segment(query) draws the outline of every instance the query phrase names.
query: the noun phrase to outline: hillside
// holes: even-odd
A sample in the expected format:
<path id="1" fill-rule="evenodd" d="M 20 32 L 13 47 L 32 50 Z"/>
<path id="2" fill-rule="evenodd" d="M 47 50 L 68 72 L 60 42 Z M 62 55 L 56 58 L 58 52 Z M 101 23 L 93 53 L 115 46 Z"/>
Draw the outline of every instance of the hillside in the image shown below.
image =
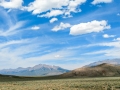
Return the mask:
<path id="1" fill-rule="evenodd" d="M 62 74 L 61 77 L 96 77 L 111 76 L 120 76 L 120 66 L 118 65 L 104 63 L 96 66 L 89 67 L 85 67 L 79 68 L 67 73 Z"/>
<path id="2" fill-rule="evenodd" d="M 10 75 L 23 76 L 46 76 L 57 75 L 62 74 L 69 71 L 70 70 L 67 70 L 57 66 L 53 66 L 42 64 L 38 64 L 40 65 L 37 65 L 33 67 L 24 68 L 20 67 L 16 69 L 6 69 L 0 70 L 0 74 L 6 75 Z"/>

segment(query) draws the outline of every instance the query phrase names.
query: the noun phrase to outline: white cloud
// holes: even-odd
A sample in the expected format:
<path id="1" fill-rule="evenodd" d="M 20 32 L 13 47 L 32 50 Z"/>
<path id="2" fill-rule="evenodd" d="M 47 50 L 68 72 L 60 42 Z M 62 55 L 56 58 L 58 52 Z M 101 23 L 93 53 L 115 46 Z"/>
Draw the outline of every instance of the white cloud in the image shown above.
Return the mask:
<path id="1" fill-rule="evenodd" d="M 56 61 L 57 60 L 61 60 L 62 57 L 62 61 L 64 58 L 64 60 L 69 58 L 67 57 L 72 57 L 70 56 L 74 55 L 75 52 L 71 50 L 63 49 L 65 50 L 62 49 L 60 50 L 51 52 L 43 55 L 34 57 L 26 58 L 26 62 L 27 60 L 30 61 L 46 61 L 55 60 Z M 56 59 L 56 58 L 57 58 L 58 59 Z"/>
<path id="2" fill-rule="evenodd" d="M 27 39 L 23 39 L 25 40 L 14 40 L 3 43 L 0 44 L 0 49 L 8 46 L 13 45 L 25 43 L 29 43 L 29 40 Z"/>
<path id="3" fill-rule="evenodd" d="M 92 55 L 103 54 L 103 56 L 107 56 L 116 58 L 120 58 L 120 39 L 118 38 L 117 37 L 116 41 L 108 42 L 100 43 L 88 45 L 88 47 L 91 46 L 89 47 L 94 46 L 103 46 L 107 47 L 106 46 L 111 48 L 108 49 L 106 49 L 100 50 L 99 51 L 97 50 L 98 51 L 88 52 L 82 55 Z"/>
<path id="4" fill-rule="evenodd" d="M 16 22 L 13 26 L 12 24 L 7 30 L 4 30 L 4 29 L 0 31 L 0 36 L 8 36 L 13 35 L 19 32 L 20 29 L 21 31 L 21 29 L 24 25 L 26 22 L 27 21 L 18 21 L 20 22 Z"/>
<path id="5" fill-rule="evenodd" d="M 94 5 L 101 3 L 110 3 L 114 0 L 95 0 L 91 3 Z"/>
<path id="6" fill-rule="evenodd" d="M 105 51 L 105 55 L 108 56 L 116 58 L 120 58 L 120 48 L 112 48 L 114 49 L 107 50 Z"/>
<path id="7" fill-rule="evenodd" d="M 8 68 L 12 67 L 16 67 L 16 65 L 20 64 L 15 62 L 22 61 L 22 59 L 21 55 L 23 55 L 32 51 L 33 46 L 29 44 L 31 43 L 30 42 L 33 40 L 27 39 L 23 39 L 21 40 L 14 40 L 2 43 L 0 43 L 0 52 L 1 50 L 0 55 L 1 58 L 0 61 L 2 63 L 0 68 L 3 67 L 1 68 L 6 68 L 10 67 Z M 19 46 L 19 47 L 16 46 L 20 45 Z"/>
<path id="8" fill-rule="evenodd" d="M 0 0 L 0 6 L 1 6 L 5 8 L 13 8 L 17 9 L 22 7 L 23 0 Z"/>
<path id="9" fill-rule="evenodd" d="M 38 15 L 38 17 L 51 17 L 61 15 L 64 13 L 62 10 L 53 10 L 49 12 L 47 12 L 47 13 L 42 15 Z"/>
<path id="10" fill-rule="evenodd" d="M 4 6 L 3 7 L 8 9 L 13 8 L 17 9 L 26 10 L 30 12 L 32 12 L 32 14 L 41 14 L 37 16 L 40 17 L 51 17 L 61 15 L 63 15 L 63 17 L 71 17 L 71 12 L 72 12 L 76 13 L 81 11 L 81 9 L 77 7 L 80 7 L 78 6 L 86 2 L 86 0 L 35 0 L 32 2 L 30 2 L 28 6 L 24 6 L 24 7 L 22 6 L 23 2 L 23 0 L 0 0 L 0 6 Z M 41 15 L 44 11 L 45 14 Z"/>
<path id="11" fill-rule="evenodd" d="M 115 37 L 115 35 L 111 35 L 105 34 L 103 36 L 104 38 L 108 38 Z"/>
<path id="12" fill-rule="evenodd" d="M 65 23 L 61 22 L 60 25 L 55 26 L 52 30 L 52 31 L 56 31 L 56 32 L 60 30 L 63 30 L 72 26 L 68 23 Z"/>
<path id="13" fill-rule="evenodd" d="M 71 12 L 77 12 L 82 11 L 76 7 L 78 7 L 78 6 L 86 2 L 86 0 L 36 0 L 32 2 L 27 6 L 29 7 L 25 7 L 28 11 L 32 11 L 33 14 L 40 14 L 44 12 L 45 12 L 47 13 L 41 16 L 43 17 L 50 17 L 59 15 L 63 14 L 64 15 L 70 15 Z"/>
<path id="14" fill-rule="evenodd" d="M 53 18 L 48 22 L 52 23 L 56 21 L 58 21 L 58 19 L 57 18 Z"/>
<path id="15" fill-rule="evenodd" d="M 0 8 L 1 13 L 0 16 L 0 20 L 2 20 L 1 24 L 0 25 L 0 36 L 4 36 L 5 37 L 15 35 L 23 31 L 23 30 L 27 30 L 29 28 L 25 27 L 25 26 L 28 21 L 27 20 L 25 21 L 26 20 L 22 21 L 18 21 L 16 15 L 16 14 L 9 15 L 9 10 L 13 10 L 11 9 L 10 8 L 7 12 L 6 10 L 2 8 L 3 9 Z"/>
<path id="16" fill-rule="evenodd" d="M 117 42 L 111 42 L 103 43 L 97 44 L 100 46 L 104 46 L 115 47 L 119 47 L 120 49 L 120 41 L 115 41 Z"/>
<path id="17" fill-rule="evenodd" d="M 120 58 L 120 48 L 113 48 L 111 49 L 103 50 L 92 52 L 86 53 L 82 55 L 91 55 L 104 54 L 104 55 L 109 57 Z"/>
<path id="18" fill-rule="evenodd" d="M 111 42 L 98 43 L 94 44 L 87 45 L 87 47 L 98 46 L 102 46 L 115 47 L 120 48 L 120 42 L 119 37 L 118 39 Z"/>
<path id="19" fill-rule="evenodd" d="M 55 55 L 55 58 L 60 58 L 64 56 L 59 55 Z"/>
<path id="20" fill-rule="evenodd" d="M 120 38 L 116 38 L 116 39 L 113 40 L 115 41 L 120 41 Z"/>
<path id="21" fill-rule="evenodd" d="M 1 61 L 0 69 L 2 68 L 6 69 L 4 68 L 17 68 L 19 66 L 23 67 L 27 67 L 34 64 L 35 63 L 37 64 L 38 62 L 34 62 L 34 59 L 31 63 L 29 60 L 32 57 L 39 57 L 35 55 L 38 54 L 38 50 L 39 52 L 39 54 L 44 52 L 45 50 L 49 50 L 45 47 L 42 47 L 42 45 L 43 45 L 49 42 L 49 39 L 48 42 L 46 42 L 46 40 L 44 40 L 45 42 L 40 42 L 38 41 L 42 39 L 43 40 L 43 38 L 31 38 L 29 39 L 24 39 L 18 40 L 14 40 L 2 43 L 1 41 L 0 46 L 0 58 L 1 56 L 0 63 Z M 29 66 L 26 66 L 26 62 L 27 64 Z M 26 61 L 25 61 L 26 59 L 28 60 Z M 26 58 L 30 58 L 28 59 Z"/>
<path id="22" fill-rule="evenodd" d="M 98 32 L 102 31 L 106 29 L 110 29 L 111 28 L 110 25 L 107 25 L 107 21 L 103 20 L 101 21 L 97 21 L 96 20 L 89 22 L 85 23 L 81 23 L 76 25 L 73 25 L 70 29 L 70 34 L 73 35 L 78 35 L 90 33 L 94 32 Z"/>
<path id="23" fill-rule="evenodd" d="M 71 0 L 69 2 L 68 8 L 69 12 L 78 12 L 82 10 L 78 9 L 79 10 L 76 9 L 78 5 L 80 5 L 85 2 L 87 1 L 85 0 L 73 0 L 75 1 Z"/>
<path id="24" fill-rule="evenodd" d="M 33 30 L 39 30 L 41 28 L 38 26 L 34 26 L 30 28 Z"/>
<path id="25" fill-rule="evenodd" d="M 38 14 L 44 12 L 45 12 L 54 8 L 58 9 L 56 8 L 62 8 L 62 6 L 64 6 L 68 5 L 69 0 L 48 0 L 50 1 L 46 0 L 35 0 L 35 1 L 30 3 L 28 7 L 27 6 L 28 11 L 33 11 L 33 14 Z"/>

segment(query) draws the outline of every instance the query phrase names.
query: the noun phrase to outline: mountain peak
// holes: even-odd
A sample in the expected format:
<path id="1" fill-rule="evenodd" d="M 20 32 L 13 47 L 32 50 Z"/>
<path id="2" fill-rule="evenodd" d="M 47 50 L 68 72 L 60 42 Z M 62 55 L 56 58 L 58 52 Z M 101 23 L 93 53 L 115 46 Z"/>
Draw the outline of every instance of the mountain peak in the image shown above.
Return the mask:
<path id="1" fill-rule="evenodd" d="M 37 65 L 36 65 L 30 69 L 40 69 L 44 68 L 49 69 L 56 69 L 61 68 L 57 66 L 53 66 L 44 64 L 39 64 Z"/>

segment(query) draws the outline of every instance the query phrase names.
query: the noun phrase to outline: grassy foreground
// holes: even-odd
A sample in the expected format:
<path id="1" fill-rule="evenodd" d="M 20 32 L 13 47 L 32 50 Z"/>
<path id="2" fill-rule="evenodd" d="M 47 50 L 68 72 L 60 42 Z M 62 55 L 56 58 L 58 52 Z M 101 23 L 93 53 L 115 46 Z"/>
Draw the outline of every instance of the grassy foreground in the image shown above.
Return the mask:
<path id="1" fill-rule="evenodd" d="M 0 79 L 0 90 L 120 90 L 120 77 L 103 77 L 101 78 L 81 78 L 65 79 L 56 79 L 40 80 L 34 80 L 32 77 L 32 80 L 28 80 L 23 78 L 18 80 L 18 78 L 14 78 L 14 80 L 8 80 L 7 78 L 7 80 L 3 78 L 4 79 Z"/>

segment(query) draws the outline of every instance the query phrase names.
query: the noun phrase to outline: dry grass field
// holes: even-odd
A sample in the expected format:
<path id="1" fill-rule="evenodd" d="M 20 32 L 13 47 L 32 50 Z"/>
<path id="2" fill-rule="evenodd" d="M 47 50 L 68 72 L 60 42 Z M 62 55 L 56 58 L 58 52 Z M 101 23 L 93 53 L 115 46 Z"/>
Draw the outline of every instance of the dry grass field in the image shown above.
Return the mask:
<path id="1" fill-rule="evenodd" d="M 100 78 L 81 78 L 65 79 L 54 79 L 42 80 L 38 80 L 34 79 L 28 80 L 22 79 L 21 81 L 20 79 L 18 80 L 17 78 L 13 80 L 11 78 L 10 82 L 9 80 L 2 80 L 0 83 L 0 90 L 120 90 L 120 77 L 104 77 Z"/>

